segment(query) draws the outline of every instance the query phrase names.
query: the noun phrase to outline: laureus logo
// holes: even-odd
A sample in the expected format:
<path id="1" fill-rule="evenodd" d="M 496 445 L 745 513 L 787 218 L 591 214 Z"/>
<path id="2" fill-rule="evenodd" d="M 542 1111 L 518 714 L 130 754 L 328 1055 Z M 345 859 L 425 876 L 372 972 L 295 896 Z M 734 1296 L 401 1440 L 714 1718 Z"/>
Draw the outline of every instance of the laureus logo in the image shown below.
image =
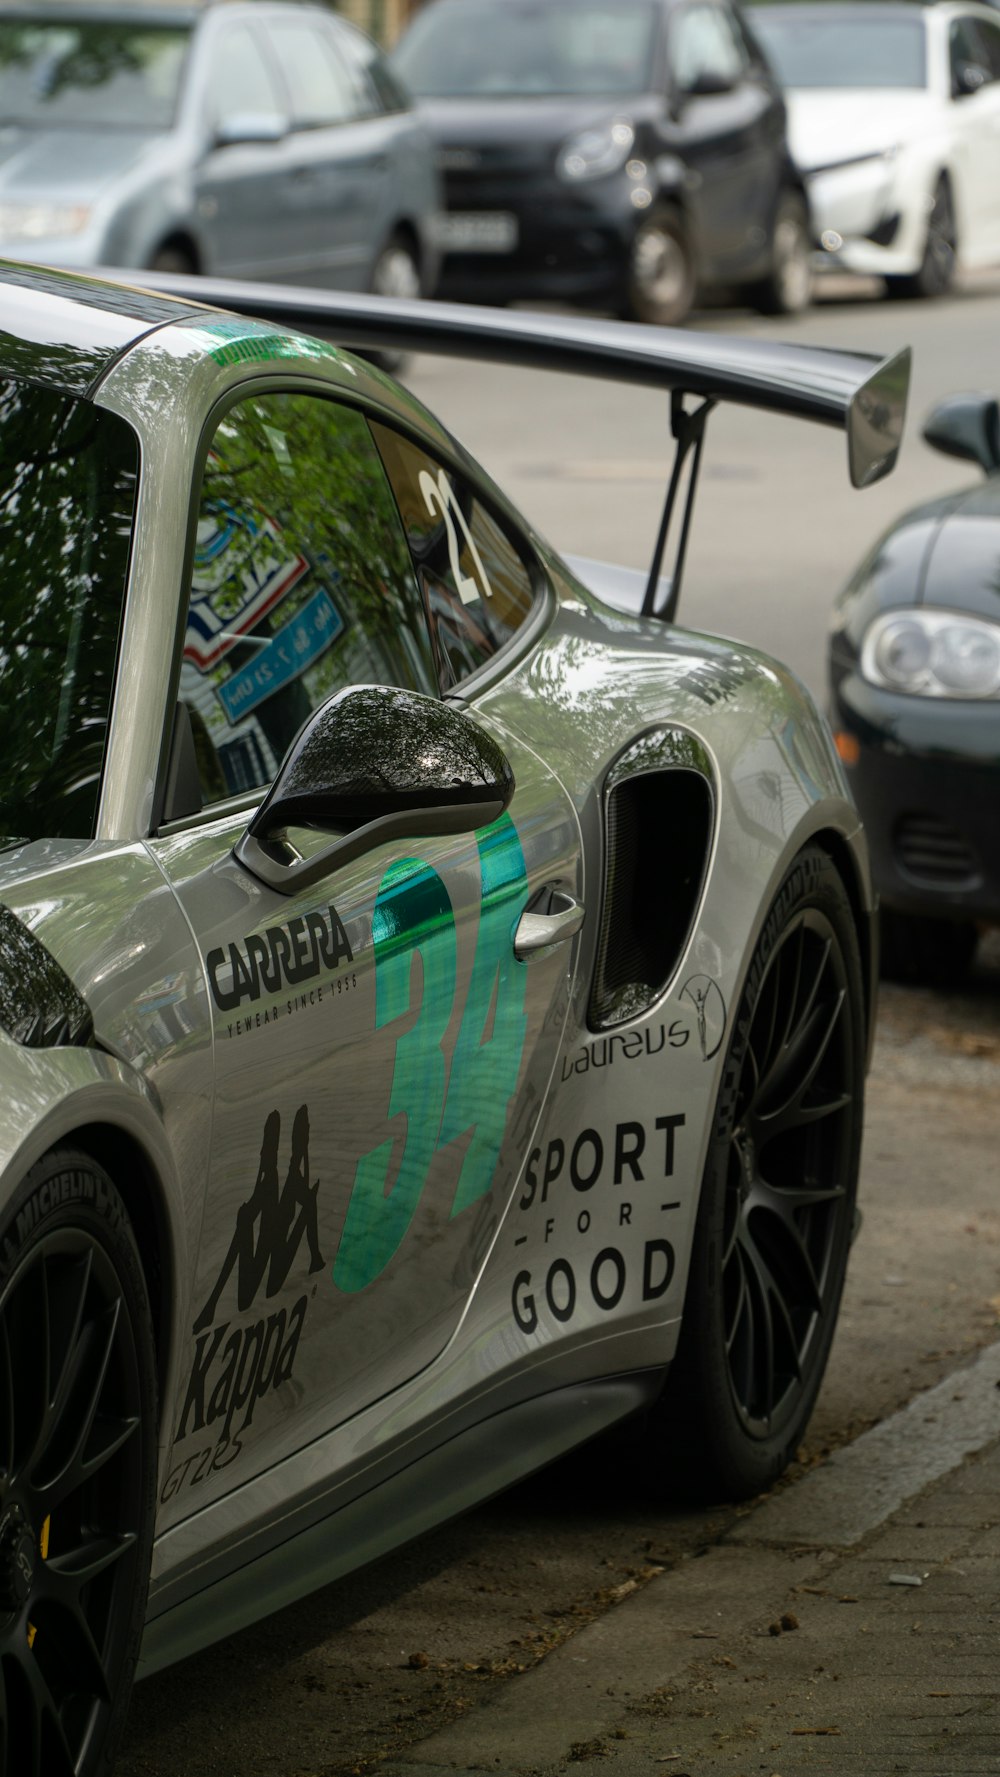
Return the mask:
<path id="1" fill-rule="evenodd" d="M 703 1060 L 712 1060 L 720 1048 L 726 1028 L 726 1006 L 720 989 L 715 981 L 704 975 L 692 975 L 681 989 L 680 997 L 690 1002 L 695 1008 L 699 1044 Z"/>

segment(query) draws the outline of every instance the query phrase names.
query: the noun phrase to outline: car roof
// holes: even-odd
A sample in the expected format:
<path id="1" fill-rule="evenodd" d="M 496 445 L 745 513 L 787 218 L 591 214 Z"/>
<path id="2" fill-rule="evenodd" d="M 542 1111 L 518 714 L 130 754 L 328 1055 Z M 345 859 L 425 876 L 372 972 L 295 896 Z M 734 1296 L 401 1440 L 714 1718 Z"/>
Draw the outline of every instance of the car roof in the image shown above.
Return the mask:
<path id="1" fill-rule="evenodd" d="M 143 290 L 126 288 L 73 274 L 0 260 L 0 374 L 14 375 L 76 395 L 87 395 L 113 362 L 139 338 L 165 324 L 199 314 L 199 305 Z"/>

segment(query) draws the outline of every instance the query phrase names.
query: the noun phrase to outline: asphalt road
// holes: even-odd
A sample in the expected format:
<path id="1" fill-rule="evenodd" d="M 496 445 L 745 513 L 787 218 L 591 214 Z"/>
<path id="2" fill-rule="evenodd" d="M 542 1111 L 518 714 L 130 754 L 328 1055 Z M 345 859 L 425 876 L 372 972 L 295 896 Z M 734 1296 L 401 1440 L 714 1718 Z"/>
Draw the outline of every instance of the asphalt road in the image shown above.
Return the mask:
<path id="1" fill-rule="evenodd" d="M 732 1517 L 726 1510 L 681 1512 L 662 1501 L 656 1477 L 623 1440 L 582 1453 L 380 1566 L 313 1598 L 139 1688 L 119 1769 L 127 1777 L 333 1777 L 370 1768 L 478 1704 L 610 1606 L 640 1591 L 648 1575 L 711 1543 Z M 1000 1088 L 1000 939 L 992 939 L 966 987 L 938 997 L 900 988 L 884 993 L 870 1090 L 863 1178 L 864 1225 L 854 1253 L 830 1370 L 796 1473 L 940 1380 L 996 1335 L 1000 1317 L 1000 1204 L 996 1190 L 996 1105 Z M 702 502 L 690 553 L 686 620 L 780 650 L 818 691 L 829 600 L 856 557 L 908 502 L 970 478 L 911 438 L 899 472 L 881 487 L 858 496 L 848 487 L 842 439 L 812 427 L 736 413 L 715 415 Z M 410 385 L 444 416 L 558 546 L 643 565 L 656 526 L 667 421 L 665 401 L 609 387 L 423 360 L 412 369 Z M 999 277 L 932 309 L 855 300 L 828 302 L 786 332 L 797 338 L 889 352 L 909 341 L 917 353 L 915 413 L 954 389 L 979 387 L 996 367 Z M 701 319 L 703 326 L 758 332 L 766 324 L 731 314 Z"/>

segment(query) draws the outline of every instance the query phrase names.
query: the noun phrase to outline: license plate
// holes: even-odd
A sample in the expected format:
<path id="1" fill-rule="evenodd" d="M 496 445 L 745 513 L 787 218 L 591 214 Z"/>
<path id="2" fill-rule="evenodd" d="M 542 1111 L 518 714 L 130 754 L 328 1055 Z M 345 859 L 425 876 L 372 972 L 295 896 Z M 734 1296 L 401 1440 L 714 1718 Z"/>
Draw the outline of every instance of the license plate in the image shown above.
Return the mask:
<path id="1" fill-rule="evenodd" d="M 449 212 L 438 216 L 436 235 L 438 246 L 445 252 L 468 251 L 486 253 L 507 253 L 516 249 L 518 238 L 518 220 L 515 214 L 503 212 Z"/>

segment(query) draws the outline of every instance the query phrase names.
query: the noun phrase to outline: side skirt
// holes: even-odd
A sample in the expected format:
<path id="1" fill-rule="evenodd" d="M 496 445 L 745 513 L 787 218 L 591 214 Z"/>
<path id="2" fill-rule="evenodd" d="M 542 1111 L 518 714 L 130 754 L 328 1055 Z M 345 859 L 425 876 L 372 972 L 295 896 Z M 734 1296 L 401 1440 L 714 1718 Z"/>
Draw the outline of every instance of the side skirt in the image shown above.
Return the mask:
<path id="1" fill-rule="evenodd" d="M 201 1567 L 191 1578 L 192 1592 L 147 1621 L 137 1673 L 140 1679 L 235 1633 L 251 1623 L 376 1560 L 410 1540 L 481 1503 L 651 1402 L 662 1389 L 662 1369 L 563 1388 L 516 1405 L 446 1441 L 340 1508 L 314 1501 L 282 1522 L 283 1540 L 254 1552 L 246 1543 L 218 1558 L 215 1575 Z M 263 1530 L 258 1544 L 274 1538 Z"/>

